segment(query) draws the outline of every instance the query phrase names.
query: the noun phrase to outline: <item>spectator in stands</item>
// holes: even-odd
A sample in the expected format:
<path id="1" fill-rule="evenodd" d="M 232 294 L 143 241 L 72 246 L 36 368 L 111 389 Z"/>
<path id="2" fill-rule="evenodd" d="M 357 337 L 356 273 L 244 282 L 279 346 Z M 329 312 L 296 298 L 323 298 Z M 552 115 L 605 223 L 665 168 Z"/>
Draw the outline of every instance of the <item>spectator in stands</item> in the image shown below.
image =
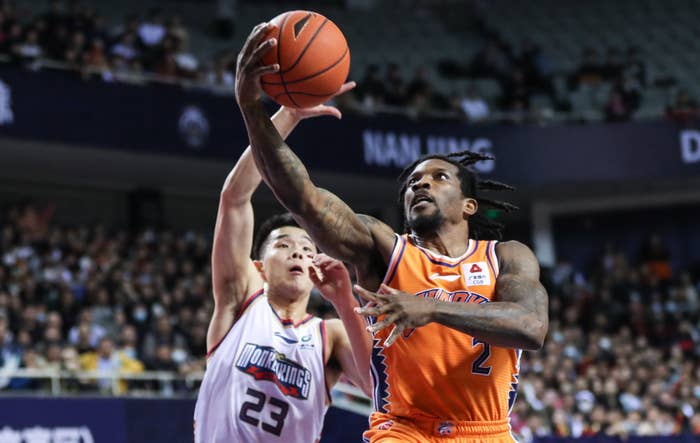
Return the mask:
<path id="1" fill-rule="evenodd" d="M 232 91 L 235 83 L 235 79 L 233 73 L 228 70 L 227 71 L 226 62 L 224 59 L 220 59 L 215 62 L 213 70 L 209 71 L 206 76 L 207 81 L 208 85 L 224 87 Z"/>
<path id="2" fill-rule="evenodd" d="M 137 359 L 139 354 L 138 334 L 136 328 L 132 325 L 126 325 L 121 331 L 119 339 L 119 351 L 128 357 L 133 359 Z"/>
<path id="3" fill-rule="evenodd" d="M 179 371 L 179 365 L 174 361 L 172 348 L 166 343 L 162 343 L 157 346 L 154 358 L 151 359 L 146 362 L 146 369 L 153 371 L 164 371 L 177 374 Z M 175 384 L 169 380 L 160 380 L 154 383 L 148 383 L 152 390 L 153 389 L 167 395 L 172 394 L 175 388 Z"/>
<path id="4" fill-rule="evenodd" d="M 83 60 L 83 67 L 88 73 L 91 69 L 102 75 L 108 74 L 109 66 L 105 53 L 104 42 L 99 38 L 94 38 L 82 56 Z"/>
<path id="5" fill-rule="evenodd" d="M 81 311 L 78 323 L 70 329 L 68 336 L 69 343 L 75 345 L 81 353 L 96 348 L 98 343 L 105 335 L 105 329 L 101 326 L 93 322 L 92 310 L 90 308 L 86 308 Z"/>
<path id="6" fill-rule="evenodd" d="M 626 52 L 626 57 L 624 63 L 624 75 L 635 79 L 639 85 L 647 85 L 646 72 L 646 67 L 638 48 L 634 47 L 629 47 Z"/>
<path id="7" fill-rule="evenodd" d="M 607 53 L 607 58 L 605 63 L 602 68 L 602 72 L 603 78 L 607 81 L 616 81 L 623 74 L 624 66 L 622 61 L 618 50 L 614 48 L 608 48 Z"/>
<path id="8" fill-rule="evenodd" d="M 395 63 L 391 63 L 387 66 L 387 70 L 385 84 L 384 100 L 387 105 L 394 106 L 404 106 L 407 100 L 406 93 L 406 86 L 402 76 L 400 66 Z"/>
<path id="9" fill-rule="evenodd" d="M 511 68 L 512 62 L 509 47 L 501 39 L 496 36 L 490 40 L 484 48 L 479 52 L 475 56 L 471 61 L 467 70 L 469 76 L 477 78 L 491 78 L 499 80 L 506 77 Z"/>
<path id="10" fill-rule="evenodd" d="M 425 67 L 421 66 L 414 70 L 414 76 L 407 86 L 406 89 L 406 96 L 409 102 L 411 103 L 415 102 L 418 96 L 419 96 L 429 102 L 433 91 L 433 87 L 428 77 L 428 71 Z"/>
<path id="11" fill-rule="evenodd" d="M 489 117 L 490 110 L 488 104 L 480 95 L 476 87 L 472 85 L 468 88 L 467 92 L 460 101 L 460 108 L 470 122 L 478 122 L 484 120 Z"/>
<path id="12" fill-rule="evenodd" d="M 689 93 L 686 89 L 681 89 L 677 94 L 674 103 L 666 109 L 666 115 L 670 118 L 682 122 L 689 122 L 700 117 L 700 108 L 695 100 L 692 99 Z"/>
<path id="13" fill-rule="evenodd" d="M 126 32 L 120 36 L 116 44 L 111 47 L 110 52 L 112 59 L 112 63 L 120 67 L 124 67 L 128 69 L 133 68 L 137 61 L 139 54 L 136 44 L 136 34 L 132 32 Z"/>
<path id="14" fill-rule="evenodd" d="M 540 91 L 554 97 L 554 93 L 552 81 L 553 69 L 552 63 L 542 50 L 540 46 L 526 38 L 521 44 L 520 52 L 514 59 L 514 66 L 522 72 L 526 84 L 531 91 Z"/>
<path id="15" fill-rule="evenodd" d="M 34 370 L 39 371 L 45 368 L 46 363 L 44 359 L 35 349 L 28 347 L 23 350 L 20 368 L 29 371 Z M 45 383 L 45 381 L 37 378 L 23 377 L 15 377 L 10 382 L 8 388 L 14 390 L 41 390 Z"/>
<path id="16" fill-rule="evenodd" d="M 520 123 L 525 120 L 530 106 L 530 99 L 532 92 L 528 85 L 523 72 L 519 69 L 515 69 L 506 83 L 502 99 L 502 103 L 509 115 L 508 122 L 515 123 Z"/>
<path id="17" fill-rule="evenodd" d="M 182 335 L 174 331 L 173 330 L 170 319 L 164 315 L 157 319 L 155 331 L 147 333 L 144 339 L 141 356 L 147 361 L 152 360 L 155 356 L 157 347 L 162 344 L 167 344 L 176 349 L 187 349 L 187 341 Z"/>
<path id="18" fill-rule="evenodd" d="M 592 48 L 586 48 L 583 52 L 581 63 L 578 68 L 574 73 L 571 80 L 573 88 L 577 88 L 582 85 L 590 85 L 594 86 L 600 84 L 604 78 L 604 71 L 598 59 L 598 55 L 596 50 Z"/>
<path id="19" fill-rule="evenodd" d="M 176 54 L 175 39 L 168 37 L 163 40 L 162 48 L 159 55 L 154 64 L 154 71 L 159 75 L 171 81 L 176 79 L 179 73 L 178 64 L 176 58 Z"/>
<path id="20" fill-rule="evenodd" d="M 619 90 L 612 90 L 608 101 L 604 108 L 605 118 L 606 122 L 619 122 L 628 121 L 632 115 L 632 111 Z"/>
<path id="21" fill-rule="evenodd" d="M 152 49 L 158 47 L 163 41 L 166 36 L 166 29 L 164 25 L 161 11 L 157 8 L 151 8 L 148 13 L 147 18 L 142 22 L 138 28 L 139 41 L 144 47 Z"/>
<path id="22" fill-rule="evenodd" d="M 22 63 L 30 63 L 36 61 L 43 55 L 43 51 L 39 43 L 39 36 L 37 30 L 31 27 L 26 33 L 24 39 L 13 46 L 12 51 L 13 56 Z"/>
<path id="23" fill-rule="evenodd" d="M 74 68 L 80 68 L 80 62 L 84 59 L 82 58 L 86 45 L 85 35 L 82 31 L 77 31 L 72 34 L 69 43 L 66 48 L 64 55 L 64 61 L 70 64 Z"/>
<path id="24" fill-rule="evenodd" d="M 652 275 L 662 281 L 667 281 L 671 279 L 672 275 L 672 270 L 670 260 L 670 252 L 664 243 L 662 238 L 657 234 L 653 234 L 646 241 L 642 248 L 641 255 L 641 262 Z"/>
<path id="25" fill-rule="evenodd" d="M 174 36 L 172 37 L 175 48 L 174 58 L 177 68 L 179 76 L 183 78 L 194 79 L 198 76 L 200 67 L 197 59 L 192 53 L 188 51 L 187 45 L 187 41 Z"/>
<path id="26" fill-rule="evenodd" d="M 114 341 L 109 337 L 104 337 L 100 340 L 96 351 L 83 353 L 79 356 L 80 368 L 87 371 L 96 371 L 120 374 L 130 374 L 143 372 L 143 365 L 140 361 L 130 358 L 124 354 L 114 349 Z M 102 392 L 111 392 L 113 388 L 112 380 L 108 378 L 98 378 L 95 387 Z M 119 380 L 116 393 L 122 394 L 127 392 L 128 382 L 124 380 Z"/>
<path id="27" fill-rule="evenodd" d="M 380 104 L 384 104 L 384 99 L 386 92 L 385 86 L 381 79 L 378 65 L 373 64 L 368 66 L 367 67 L 362 81 L 361 81 L 357 92 L 364 107 L 371 109 Z"/>
<path id="28" fill-rule="evenodd" d="M 15 47 L 22 42 L 22 28 L 20 24 L 15 22 L 9 22 L 4 33 L 2 43 L 0 47 L 0 53 L 10 55 L 13 53 Z"/>
<path id="29" fill-rule="evenodd" d="M 190 36 L 188 30 L 183 26 L 182 21 L 180 16 L 175 15 L 169 18 L 166 23 L 166 34 L 171 37 L 175 38 L 177 41 L 185 43 L 189 42 Z"/>

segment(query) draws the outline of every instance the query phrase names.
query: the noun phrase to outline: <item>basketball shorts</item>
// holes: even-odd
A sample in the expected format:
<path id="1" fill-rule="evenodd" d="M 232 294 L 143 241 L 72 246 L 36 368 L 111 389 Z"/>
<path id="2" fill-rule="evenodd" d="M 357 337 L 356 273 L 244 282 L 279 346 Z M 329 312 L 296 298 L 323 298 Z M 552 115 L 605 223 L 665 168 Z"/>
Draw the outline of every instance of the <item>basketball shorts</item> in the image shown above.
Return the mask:
<path id="1" fill-rule="evenodd" d="M 501 443 L 517 443 L 511 432 L 508 421 L 494 422 L 481 422 L 436 420 L 421 418 L 397 417 L 382 413 L 374 412 L 370 417 L 370 428 L 363 434 L 364 443 Z"/>

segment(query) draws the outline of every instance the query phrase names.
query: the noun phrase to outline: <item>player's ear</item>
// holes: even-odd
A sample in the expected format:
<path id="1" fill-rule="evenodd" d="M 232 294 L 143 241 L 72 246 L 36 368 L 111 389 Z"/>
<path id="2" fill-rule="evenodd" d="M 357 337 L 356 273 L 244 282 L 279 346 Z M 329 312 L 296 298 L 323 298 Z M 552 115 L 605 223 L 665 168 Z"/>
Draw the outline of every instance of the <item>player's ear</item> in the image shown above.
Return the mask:
<path id="1" fill-rule="evenodd" d="M 267 281 L 265 276 L 264 269 L 264 265 L 262 261 L 258 260 L 253 260 L 253 263 L 256 269 L 259 273 L 261 277 L 265 282 Z"/>
<path id="2" fill-rule="evenodd" d="M 465 198 L 463 201 L 463 213 L 465 217 L 471 216 L 475 214 L 477 212 L 478 208 L 478 203 L 476 199 L 472 198 Z"/>

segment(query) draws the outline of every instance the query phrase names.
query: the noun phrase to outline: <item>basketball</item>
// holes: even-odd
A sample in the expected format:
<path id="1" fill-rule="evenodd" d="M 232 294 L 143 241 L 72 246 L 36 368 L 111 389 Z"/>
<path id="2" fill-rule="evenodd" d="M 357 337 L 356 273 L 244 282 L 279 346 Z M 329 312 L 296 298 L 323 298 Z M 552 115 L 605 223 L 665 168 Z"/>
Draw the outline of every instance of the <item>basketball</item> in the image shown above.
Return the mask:
<path id="1" fill-rule="evenodd" d="M 350 66 L 350 52 L 345 38 L 342 32 L 331 20 L 316 12 L 298 10 L 282 13 L 270 21 L 277 27 L 262 41 L 275 37 L 278 43 L 263 57 L 264 65 L 279 64 L 281 70 L 272 74 L 264 75 L 261 80 L 263 88 L 269 97 L 281 105 L 297 108 L 311 107 L 325 102 L 341 87 L 347 78 Z"/>

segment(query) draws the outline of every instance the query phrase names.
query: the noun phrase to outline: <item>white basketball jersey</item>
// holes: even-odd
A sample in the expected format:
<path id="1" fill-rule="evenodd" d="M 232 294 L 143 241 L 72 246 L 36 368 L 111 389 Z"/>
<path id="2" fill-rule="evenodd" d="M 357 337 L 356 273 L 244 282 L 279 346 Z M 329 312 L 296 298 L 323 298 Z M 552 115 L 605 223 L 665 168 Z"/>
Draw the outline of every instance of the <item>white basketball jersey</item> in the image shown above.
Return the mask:
<path id="1" fill-rule="evenodd" d="M 299 324 L 281 320 L 269 303 L 266 295 L 261 291 L 251 297 L 242 308 L 242 313 L 209 360 L 195 408 L 195 443 L 269 443 L 312 443 L 319 440 L 327 407 L 328 392 L 326 387 L 324 358 L 325 342 L 325 326 L 321 319 L 309 316 Z"/>

